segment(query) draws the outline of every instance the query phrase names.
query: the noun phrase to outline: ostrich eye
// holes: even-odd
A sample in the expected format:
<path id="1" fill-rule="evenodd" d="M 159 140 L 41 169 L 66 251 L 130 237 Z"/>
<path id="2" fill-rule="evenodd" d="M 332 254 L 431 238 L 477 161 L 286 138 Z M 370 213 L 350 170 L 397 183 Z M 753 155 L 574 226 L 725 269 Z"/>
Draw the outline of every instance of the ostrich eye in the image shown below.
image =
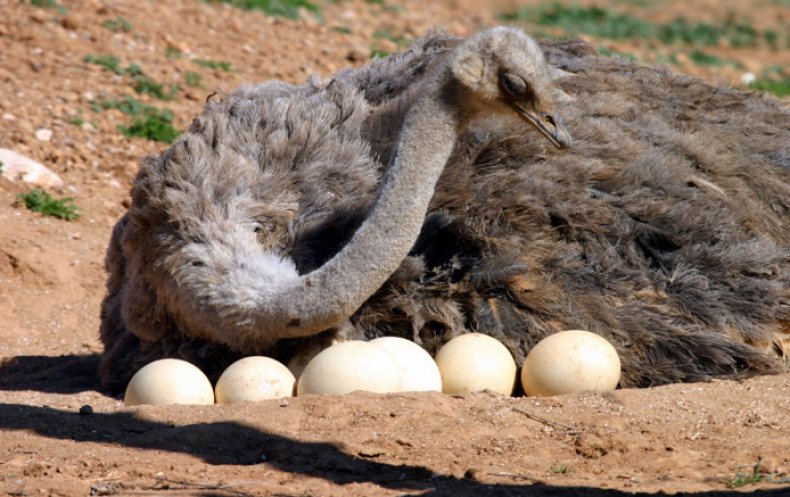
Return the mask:
<path id="1" fill-rule="evenodd" d="M 504 73 L 501 78 L 502 86 L 511 96 L 522 99 L 528 95 L 529 86 L 525 79 L 518 75 L 511 73 Z"/>

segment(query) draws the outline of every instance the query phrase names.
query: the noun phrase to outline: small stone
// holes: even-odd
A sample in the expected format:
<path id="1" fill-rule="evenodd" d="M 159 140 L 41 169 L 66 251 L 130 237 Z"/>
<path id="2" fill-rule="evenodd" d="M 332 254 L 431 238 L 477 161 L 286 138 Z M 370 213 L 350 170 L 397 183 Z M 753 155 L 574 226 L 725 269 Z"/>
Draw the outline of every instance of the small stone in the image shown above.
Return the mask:
<path id="1" fill-rule="evenodd" d="M 41 141 L 48 142 L 51 140 L 52 136 L 52 130 L 45 128 L 40 128 L 35 131 L 35 136 L 37 140 Z"/>
<path id="2" fill-rule="evenodd" d="M 744 85 L 749 85 L 755 81 L 756 77 L 754 73 L 750 72 L 745 72 L 740 78 L 741 83 Z"/>
<path id="3" fill-rule="evenodd" d="M 80 407 L 79 411 L 79 415 L 82 416 L 86 416 L 91 415 L 95 412 L 94 411 L 91 405 L 84 405 Z"/>
<path id="4" fill-rule="evenodd" d="M 47 19 L 46 13 L 43 10 L 39 9 L 35 11 L 30 15 L 31 20 L 32 20 L 37 23 L 43 24 Z"/>
<path id="5" fill-rule="evenodd" d="M 68 15 L 61 19 L 61 24 L 65 29 L 72 30 L 76 30 L 78 27 L 78 23 L 77 18 L 71 15 Z"/>
<path id="6" fill-rule="evenodd" d="M 350 51 L 346 54 L 346 59 L 351 62 L 358 62 L 367 61 L 370 57 L 371 53 L 371 49 L 365 45 L 357 44 L 351 47 Z"/>
<path id="7" fill-rule="evenodd" d="M 20 180 L 44 188 L 62 188 L 63 182 L 59 176 L 43 165 L 19 153 L 12 150 L 0 148 L 0 160 L 3 164 L 2 175 L 3 176 L 13 181 Z"/>
<path id="8" fill-rule="evenodd" d="M 16 118 L 13 114 L 6 112 L 7 113 L 3 113 L 2 118 L 3 120 L 12 121 L 16 120 Z"/>

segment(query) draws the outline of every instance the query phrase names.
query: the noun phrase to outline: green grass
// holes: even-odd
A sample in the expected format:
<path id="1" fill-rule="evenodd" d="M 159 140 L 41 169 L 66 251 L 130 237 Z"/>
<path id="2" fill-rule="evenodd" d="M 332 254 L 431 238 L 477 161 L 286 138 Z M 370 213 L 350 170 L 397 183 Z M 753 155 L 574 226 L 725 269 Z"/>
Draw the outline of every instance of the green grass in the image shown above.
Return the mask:
<path id="1" fill-rule="evenodd" d="M 294 19 L 298 18 L 301 9 L 316 13 L 319 11 L 318 6 L 308 0 L 215 0 L 222 3 L 226 3 L 245 10 L 259 10 L 269 15 L 284 17 Z"/>
<path id="2" fill-rule="evenodd" d="M 556 3 L 532 7 L 524 7 L 515 11 L 500 15 L 506 21 L 528 21 L 539 25 L 556 27 L 570 35 L 588 34 L 613 39 L 621 39 L 633 37 L 650 38 L 654 36 L 654 27 L 645 21 L 629 15 L 616 13 L 602 7 L 584 7 L 577 5 L 564 5 Z"/>
<path id="3" fill-rule="evenodd" d="M 45 216 L 50 216 L 67 220 L 76 220 L 81 216 L 79 208 L 73 202 L 73 198 L 67 197 L 56 199 L 42 189 L 36 188 L 27 193 L 17 195 L 17 202 L 23 202 L 27 208 L 32 211 L 39 212 Z"/>
<path id="4" fill-rule="evenodd" d="M 132 24 L 126 19 L 120 16 L 119 16 L 114 19 L 110 19 L 103 22 L 102 25 L 105 28 L 113 32 L 130 32 L 132 29 Z"/>
<path id="5" fill-rule="evenodd" d="M 170 143 L 181 133 L 173 127 L 172 122 L 174 117 L 172 112 L 168 109 L 161 109 L 145 104 L 130 96 L 126 96 L 121 99 L 96 101 L 92 105 L 95 112 L 110 109 L 116 109 L 125 114 L 133 117 L 130 126 L 119 125 L 118 130 L 127 137 L 140 137 L 159 142 Z"/>
<path id="6" fill-rule="evenodd" d="M 84 62 L 101 66 L 105 69 L 119 75 L 123 75 L 126 73 L 126 69 L 122 68 L 118 57 L 111 55 L 101 55 L 97 56 L 88 54 L 82 58 Z"/>
<path id="7" fill-rule="evenodd" d="M 397 35 L 392 32 L 388 30 L 381 30 L 373 32 L 373 39 L 384 39 L 389 40 L 393 42 L 400 47 L 404 47 L 411 44 L 411 40 L 408 38 L 401 35 Z"/>
<path id="8" fill-rule="evenodd" d="M 170 143 L 179 135 L 179 131 L 172 126 L 173 113 L 167 109 L 162 109 L 155 112 L 148 112 L 135 117 L 129 126 L 118 125 L 118 130 L 127 137 L 141 137 L 153 141 L 165 143 Z"/>
<path id="9" fill-rule="evenodd" d="M 75 116 L 71 116 L 64 118 L 64 121 L 68 124 L 74 125 L 77 126 L 82 126 L 85 122 L 82 116 L 81 115 L 77 115 Z"/>
<path id="10" fill-rule="evenodd" d="M 703 50 L 695 49 L 688 56 L 695 65 L 711 66 L 720 67 L 726 65 L 727 63 L 725 60 L 719 57 L 702 51 Z"/>
<path id="11" fill-rule="evenodd" d="M 790 96 L 790 78 L 775 79 L 765 78 L 760 78 L 749 84 L 749 88 L 756 90 L 764 91 L 772 93 L 780 97 Z"/>
<path id="12" fill-rule="evenodd" d="M 764 474 L 756 472 L 750 473 L 736 473 L 736 475 L 729 479 L 725 480 L 725 485 L 729 488 L 739 488 L 745 486 L 767 482 L 771 482 L 772 478 Z"/>
<path id="13" fill-rule="evenodd" d="M 583 34 L 612 39 L 640 38 L 647 39 L 657 39 L 664 44 L 680 43 L 701 46 L 715 46 L 725 39 L 732 47 L 753 47 L 764 43 L 775 49 L 779 47 L 779 35 L 774 31 L 761 32 L 751 25 L 731 17 L 718 24 L 690 21 L 684 18 L 679 18 L 664 24 L 654 24 L 637 17 L 596 6 L 590 7 L 554 3 L 533 7 L 525 7 L 500 15 L 506 21 L 523 21 L 542 26 L 548 26 L 559 29 L 567 35 L 576 36 Z"/>
<path id="14" fill-rule="evenodd" d="M 177 48 L 173 47 L 167 47 L 166 50 L 165 55 L 167 60 L 171 60 L 181 58 L 183 54 L 181 50 Z"/>
<path id="15" fill-rule="evenodd" d="M 94 111 L 98 112 L 102 110 L 112 109 L 116 109 L 127 115 L 135 116 L 143 114 L 155 113 L 159 110 L 152 106 L 145 104 L 134 98 L 129 96 L 126 96 L 119 100 L 102 100 L 94 101 L 92 105 Z"/>
<path id="16" fill-rule="evenodd" d="M 391 52 L 382 49 L 376 48 L 372 48 L 371 51 L 371 58 L 382 58 L 386 57 L 391 54 L 389 53 Z"/>
<path id="17" fill-rule="evenodd" d="M 62 14 L 66 14 L 66 8 L 55 0 L 30 0 L 29 3 L 35 7 L 46 8 L 50 8 L 57 9 Z"/>
<path id="18" fill-rule="evenodd" d="M 194 59 L 193 62 L 203 67 L 214 69 L 220 69 L 225 72 L 230 72 L 233 70 L 231 64 L 228 62 L 222 61 L 218 61 L 207 59 Z"/>
<path id="19" fill-rule="evenodd" d="M 397 35 L 388 30 L 380 30 L 373 33 L 374 40 L 387 40 L 392 42 L 399 47 L 403 48 L 411 44 L 411 40 L 408 38 L 401 35 Z M 374 58 L 384 57 L 389 56 L 391 52 L 383 48 L 377 43 L 375 41 L 371 49 L 371 57 Z"/>
<path id="20" fill-rule="evenodd" d="M 187 86 L 192 87 L 202 87 L 202 76 L 196 72 L 188 71 L 184 74 L 185 78 L 185 82 Z"/>
<path id="21" fill-rule="evenodd" d="M 113 55 L 87 55 L 82 59 L 85 62 L 98 65 L 118 75 L 127 75 L 132 77 L 133 87 L 137 93 L 150 95 L 161 100 L 171 100 L 177 93 L 178 87 L 174 85 L 167 86 L 162 83 L 158 83 L 149 76 L 145 74 L 139 65 L 134 63 L 122 68 L 119 58 Z"/>
<path id="22" fill-rule="evenodd" d="M 550 471 L 555 474 L 567 474 L 573 472 L 573 468 L 567 465 L 563 464 L 558 464 L 560 465 L 553 465 L 550 467 Z"/>
<path id="23" fill-rule="evenodd" d="M 144 74 L 139 74 L 134 76 L 133 89 L 139 94 L 147 94 L 161 100 L 168 101 L 175 97 L 178 91 L 178 87 L 174 85 L 168 85 L 166 90 L 164 83 L 158 83 L 150 77 Z"/>

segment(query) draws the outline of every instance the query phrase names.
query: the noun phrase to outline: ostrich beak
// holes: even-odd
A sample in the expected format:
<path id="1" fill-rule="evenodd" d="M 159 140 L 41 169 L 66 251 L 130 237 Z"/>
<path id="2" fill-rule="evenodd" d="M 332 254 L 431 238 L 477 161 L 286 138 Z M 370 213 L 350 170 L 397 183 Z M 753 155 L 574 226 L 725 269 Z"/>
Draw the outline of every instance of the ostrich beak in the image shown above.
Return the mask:
<path id="1" fill-rule="evenodd" d="M 528 110 L 516 105 L 517 112 L 527 121 L 533 125 L 556 147 L 561 149 L 569 147 L 572 140 L 562 121 L 556 114 Z"/>

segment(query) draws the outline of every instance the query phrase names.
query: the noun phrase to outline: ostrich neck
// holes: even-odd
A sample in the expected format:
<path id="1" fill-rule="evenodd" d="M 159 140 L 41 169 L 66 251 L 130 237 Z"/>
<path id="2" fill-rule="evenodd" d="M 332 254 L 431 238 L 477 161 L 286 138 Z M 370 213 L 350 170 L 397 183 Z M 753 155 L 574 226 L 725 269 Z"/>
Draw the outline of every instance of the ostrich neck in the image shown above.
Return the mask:
<path id="1" fill-rule="evenodd" d="M 418 237 L 436 184 L 452 152 L 461 119 L 453 97 L 455 92 L 451 83 L 435 84 L 407 115 L 399 140 L 397 151 L 385 174 L 374 204 L 366 219 L 349 242 L 337 255 L 315 271 L 302 276 L 282 292 L 277 293 L 273 309 L 284 311 L 282 316 L 267 316 L 263 329 L 282 322 L 286 327 L 281 330 L 271 330 L 273 337 L 294 337 L 314 334 L 338 324 L 352 315 L 369 297 L 375 293 L 405 258 Z"/>

